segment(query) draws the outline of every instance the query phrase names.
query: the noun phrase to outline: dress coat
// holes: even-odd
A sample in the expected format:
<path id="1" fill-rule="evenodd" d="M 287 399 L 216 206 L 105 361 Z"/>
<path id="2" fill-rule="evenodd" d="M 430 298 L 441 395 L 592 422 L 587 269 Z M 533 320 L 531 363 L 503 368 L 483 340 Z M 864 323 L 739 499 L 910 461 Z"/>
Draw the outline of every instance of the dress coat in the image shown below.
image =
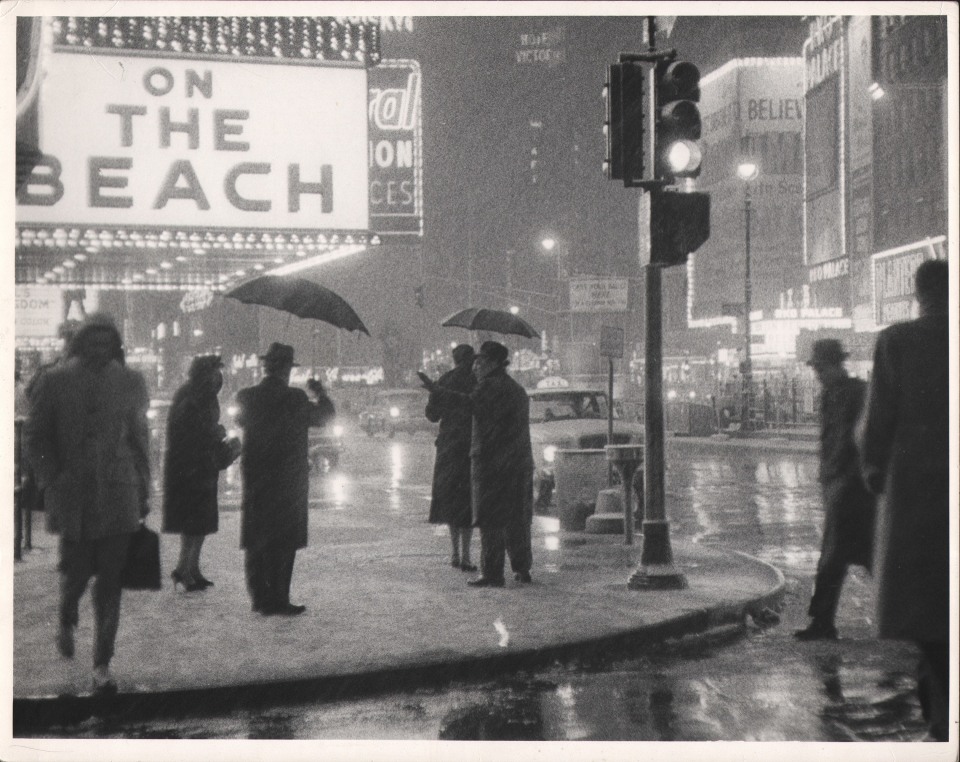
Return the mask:
<path id="1" fill-rule="evenodd" d="M 149 398 L 143 376 L 112 359 L 102 370 L 89 367 L 77 357 L 72 357 L 43 372 L 30 396 L 31 407 L 25 437 L 28 455 L 44 497 L 48 529 L 73 543 L 136 532 L 142 516 L 146 514 L 150 482 L 149 436 L 146 414 Z"/>
<path id="2" fill-rule="evenodd" d="M 873 575 L 877 585 L 876 623 L 880 637 L 949 642 L 949 335 L 947 315 L 930 315 L 889 327 L 878 335 L 866 408 L 859 429 L 861 464 L 866 485 L 879 494 Z"/>
<path id="3" fill-rule="evenodd" d="M 503 528 L 512 523 L 531 524 L 533 496 L 533 460 L 529 426 L 529 398 L 523 387 L 508 375 L 504 368 L 499 368 L 481 380 L 466 399 L 473 418 L 471 443 L 472 497 L 473 525 L 482 528 Z"/>
<path id="4" fill-rule="evenodd" d="M 203 393 L 198 384 L 188 380 L 175 394 L 170 408 L 167 425 L 164 473 L 163 532 L 192 535 L 208 535 L 218 531 L 218 490 L 219 472 L 229 466 L 233 459 L 229 447 L 225 441 L 225 431 L 219 423 L 220 409 L 216 394 L 211 390 Z"/>
<path id="5" fill-rule="evenodd" d="M 241 458 L 243 489 L 241 527 L 241 547 L 251 551 L 260 551 L 269 548 L 276 550 L 296 550 L 307 546 L 309 479 L 308 438 L 309 428 L 325 425 L 334 415 L 334 404 L 323 394 L 317 404 L 310 402 L 305 392 L 271 376 L 265 376 L 258 385 L 240 390 L 236 396 L 239 407 L 238 422 L 244 431 Z"/>
<path id="6" fill-rule="evenodd" d="M 875 499 L 863 484 L 854 436 L 857 420 L 863 408 L 867 385 L 859 379 L 845 376 L 825 385 L 821 396 L 820 479 L 823 494 L 825 517 L 820 565 L 855 564 L 870 568 L 871 564 L 875 517 Z"/>
<path id="7" fill-rule="evenodd" d="M 428 420 L 441 423 L 435 443 L 436 451 L 429 516 L 430 523 L 443 524 L 463 528 L 470 527 L 472 523 L 470 454 L 472 419 L 469 409 L 436 391 L 430 394 L 425 411 Z M 469 395 L 477 385 L 470 364 L 457 367 L 441 376 L 436 383 L 442 388 Z"/>

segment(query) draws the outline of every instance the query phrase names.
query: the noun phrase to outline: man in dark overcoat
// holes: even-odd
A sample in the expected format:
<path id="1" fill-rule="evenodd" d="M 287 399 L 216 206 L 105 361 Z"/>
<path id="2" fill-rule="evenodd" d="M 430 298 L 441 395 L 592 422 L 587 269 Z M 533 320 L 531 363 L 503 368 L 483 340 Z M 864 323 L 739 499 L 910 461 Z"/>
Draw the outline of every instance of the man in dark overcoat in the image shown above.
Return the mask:
<path id="1" fill-rule="evenodd" d="M 296 551 L 307 546 L 309 481 L 308 428 L 323 426 L 334 417 L 334 407 L 318 380 L 307 382 L 316 399 L 311 403 L 304 390 L 289 387 L 291 370 L 295 365 L 293 347 L 274 342 L 263 357 L 264 377 L 258 385 L 240 390 L 237 395 L 239 424 L 244 431 L 241 460 L 243 483 L 241 545 L 246 551 L 245 570 L 253 610 L 265 615 L 298 615 L 307 607 L 290 603 L 290 587 Z"/>
<path id="2" fill-rule="evenodd" d="M 428 420 L 439 423 L 429 516 L 430 523 L 448 525 L 452 546 L 451 565 L 464 571 L 477 571 L 471 561 L 472 515 L 471 506 L 470 455 L 472 420 L 470 412 L 465 406 L 444 398 L 436 392 L 430 394 L 425 411 Z M 473 348 L 466 343 L 455 347 L 452 352 L 455 367 L 437 380 L 437 386 L 464 394 L 470 394 L 476 386 L 476 379 L 471 369 L 475 355 Z"/>
<path id="3" fill-rule="evenodd" d="M 469 396 L 440 389 L 441 396 L 459 400 L 472 413 L 471 472 L 473 525 L 481 529 L 481 576 L 467 583 L 475 587 L 504 587 L 505 554 L 509 554 L 512 569 L 518 582 L 531 582 L 532 557 L 530 533 L 533 502 L 533 461 L 529 427 L 529 398 L 524 388 L 506 373 L 509 351 L 499 342 L 487 341 L 482 344 L 472 367 L 479 383 Z M 439 388 L 426 375 L 420 374 L 425 387 L 432 392 Z"/>
<path id="4" fill-rule="evenodd" d="M 950 386 L 948 300 L 948 266 L 946 260 L 928 260 L 919 266 L 914 281 L 920 317 L 885 328 L 877 337 L 867 404 L 859 431 L 861 463 L 867 488 L 879 496 L 874 571 L 877 584 L 876 622 L 880 638 L 915 640 L 921 652 L 919 694 L 931 740 L 948 741 L 949 635 L 949 556 Z"/>
<path id="5" fill-rule="evenodd" d="M 820 402 L 821 433 L 820 438 L 820 474 L 825 516 L 821 552 L 808 613 L 812 619 L 809 626 L 794 633 L 799 640 L 836 639 L 835 617 L 843 584 L 849 565 L 855 564 L 870 568 L 874 525 L 874 498 L 866 489 L 861 478 L 854 433 L 857 420 L 863 407 L 866 385 L 859 379 L 849 376 L 843 364 L 847 355 L 839 341 L 832 339 L 815 341 L 809 362 L 822 386 Z"/>
<path id="6" fill-rule="evenodd" d="M 146 413 L 150 401 L 143 377 L 123 364 L 122 340 L 111 316 L 100 312 L 88 315 L 70 344 L 69 357 L 40 375 L 30 397 L 31 410 L 26 430 L 27 453 L 44 495 L 48 529 L 60 536 L 58 569 L 60 573 L 59 624 L 56 642 L 62 657 L 74 656 L 74 631 L 79 619 L 79 602 L 91 577 L 96 579 L 93 589 L 94 618 L 93 692 L 106 695 L 117 691 L 109 669 L 119 623 L 121 595 L 121 575 L 131 537 L 147 513 L 150 482 L 149 437 Z"/>

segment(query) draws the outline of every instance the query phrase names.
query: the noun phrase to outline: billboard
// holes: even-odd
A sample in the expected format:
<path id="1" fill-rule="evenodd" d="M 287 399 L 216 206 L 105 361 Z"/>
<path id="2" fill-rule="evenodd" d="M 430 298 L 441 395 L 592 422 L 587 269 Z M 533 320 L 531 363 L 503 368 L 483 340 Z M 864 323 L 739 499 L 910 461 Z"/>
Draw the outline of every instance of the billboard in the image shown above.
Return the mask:
<path id="1" fill-rule="evenodd" d="M 371 231 L 382 235 L 421 236 L 423 220 L 422 80 L 419 64 L 412 60 L 386 60 L 369 70 L 368 116 L 369 212 Z"/>
<path id="2" fill-rule="evenodd" d="M 914 319 L 918 316 L 914 282 L 915 273 L 920 264 L 927 259 L 947 259 L 946 236 L 940 236 L 872 255 L 872 272 L 874 315 L 876 326 L 881 328 L 896 322 Z"/>
<path id="3" fill-rule="evenodd" d="M 368 229 L 367 134 L 367 74 L 364 68 L 297 63 L 245 62 L 144 55 L 129 52 L 76 52 L 60 49 L 47 56 L 40 106 L 43 115 L 41 141 L 45 157 L 18 196 L 18 223 L 188 228 L 363 230 Z"/>
<path id="4" fill-rule="evenodd" d="M 629 282 L 627 278 L 572 278 L 569 283 L 570 308 L 572 312 L 622 312 L 628 309 L 628 286 Z"/>

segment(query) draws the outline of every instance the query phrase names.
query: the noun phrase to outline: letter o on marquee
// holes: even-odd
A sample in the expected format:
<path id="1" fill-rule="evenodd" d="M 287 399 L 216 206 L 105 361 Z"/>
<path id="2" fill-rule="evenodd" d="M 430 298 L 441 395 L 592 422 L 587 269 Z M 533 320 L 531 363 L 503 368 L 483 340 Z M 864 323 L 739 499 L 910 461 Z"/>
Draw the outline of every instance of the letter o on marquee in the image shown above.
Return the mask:
<path id="1" fill-rule="evenodd" d="M 160 96 L 168 94 L 173 89 L 174 83 L 174 79 L 172 73 L 168 70 L 162 67 L 155 67 L 145 72 L 143 80 L 144 87 L 151 95 Z M 155 85 L 153 80 L 156 74 L 163 79 L 162 88 Z"/>

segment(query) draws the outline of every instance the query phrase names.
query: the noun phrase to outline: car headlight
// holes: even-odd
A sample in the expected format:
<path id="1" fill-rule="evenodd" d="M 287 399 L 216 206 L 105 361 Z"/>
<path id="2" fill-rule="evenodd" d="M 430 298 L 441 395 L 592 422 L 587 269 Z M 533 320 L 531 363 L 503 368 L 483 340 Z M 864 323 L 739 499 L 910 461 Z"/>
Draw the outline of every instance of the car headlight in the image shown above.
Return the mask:
<path id="1" fill-rule="evenodd" d="M 558 448 L 553 445 L 549 445 L 544 448 L 543 453 L 543 458 L 545 462 L 550 463 L 554 462 L 555 456 Z"/>
<path id="2" fill-rule="evenodd" d="M 334 436 L 339 437 L 343 435 L 344 430 L 342 425 L 335 425 L 333 428 L 333 432 Z"/>
<path id="3" fill-rule="evenodd" d="M 399 408 L 394 406 L 390 408 L 389 412 L 391 417 L 395 418 L 399 417 L 400 413 Z"/>

